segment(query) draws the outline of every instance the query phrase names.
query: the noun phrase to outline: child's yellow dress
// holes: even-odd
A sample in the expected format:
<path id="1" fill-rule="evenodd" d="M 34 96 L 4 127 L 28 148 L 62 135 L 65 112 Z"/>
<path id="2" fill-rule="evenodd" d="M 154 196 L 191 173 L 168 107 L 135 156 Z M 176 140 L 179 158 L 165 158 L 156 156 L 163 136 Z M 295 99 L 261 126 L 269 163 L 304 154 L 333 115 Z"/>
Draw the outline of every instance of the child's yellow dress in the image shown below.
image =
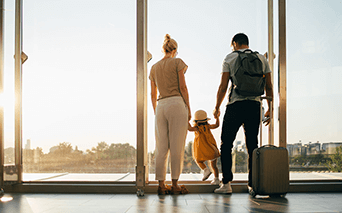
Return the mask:
<path id="1" fill-rule="evenodd" d="M 209 128 L 209 124 L 205 124 L 207 125 L 196 125 L 199 131 L 195 131 L 195 137 L 193 147 L 193 158 L 197 161 L 202 161 L 213 160 L 219 157 L 220 155 L 216 142 Z"/>

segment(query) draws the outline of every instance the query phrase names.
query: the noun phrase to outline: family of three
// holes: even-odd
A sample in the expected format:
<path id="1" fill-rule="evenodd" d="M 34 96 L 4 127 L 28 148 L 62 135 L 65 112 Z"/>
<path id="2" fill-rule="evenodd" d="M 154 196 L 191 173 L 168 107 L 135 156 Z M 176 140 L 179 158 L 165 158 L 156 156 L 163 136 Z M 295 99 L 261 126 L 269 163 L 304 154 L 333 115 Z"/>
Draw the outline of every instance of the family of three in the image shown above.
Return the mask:
<path id="1" fill-rule="evenodd" d="M 253 53 L 249 48 L 249 41 L 247 36 L 242 33 L 238 33 L 232 38 L 231 45 L 234 51 L 226 56 L 223 62 L 222 68 L 221 81 L 217 93 L 216 104 L 213 113 L 213 115 L 216 120 L 216 124 L 209 124 L 207 114 L 204 110 L 199 110 L 195 112 L 193 125 L 190 124 L 191 114 L 188 91 L 185 79 L 185 74 L 188 67 L 182 59 L 176 58 L 178 46 L 176 41 L 166 34 L 162 49 L 164 53 L 164 57 L 152 66 L 149 77 L 151 84 L 151 100 L 155 115 L 156 163 L 156 179 L 159 183 L 158 190 L 158 194 L 187 194 L 189 192 L 184 185 L 180 186 L 177 182 L 182 171 L 184 152 L 187 131 L 191 131 L 195 133 L 195 137 L 193 147 L 193 157 L 198 166 L 202 169 L 203 175 L 202 180 L 206 180 L 213 172 L 215 176 L 211 184 L 216 185 L 220 184 L 219 188 L 215 189 L 214 193 L 232 193 L 232 189 L 230 183 L 233 179 L 232 166 L 232 153 L 233 143 L 240 127 L 243 126 L 245 135 L 246 144 L 249 156 L 248 165 L 249 172 L 248 179 L 248 186 L 251 187 L 252 175 L 252 153 L 254 149 L 258 147 L 258 136 L 260 121 L 260 108 L 261 100 L 260 95 L 242 95 L 234 89 L 235 86 L 232 77 L 237 73 L 239 52 L 249 53 Z M 220 106 L 227 92 L 229 81 L 233 81 L 228 96 L 228 102 L 224 116 L 222 127 L 220 152 L 218 149 L 215 140 L 210 130 L 220 127 Z M 265 85 L 266 95 L 273 97 L 273 92 L 269 64 L 264 56 L 254 52 L 261 62 L 261 67 L 266 81 Z M 170 156 L 172 187 L 165 184 L 167 166 L 169 154 Z M 221 184 L 219 178 L 219 172 L 216 164 L 218 156 L 221 156 L 222 176 Z M 268 117 L 270 112 L 268 110 L 264 115 Z M 207 161 L 210 169 L 203 163 Z"/>

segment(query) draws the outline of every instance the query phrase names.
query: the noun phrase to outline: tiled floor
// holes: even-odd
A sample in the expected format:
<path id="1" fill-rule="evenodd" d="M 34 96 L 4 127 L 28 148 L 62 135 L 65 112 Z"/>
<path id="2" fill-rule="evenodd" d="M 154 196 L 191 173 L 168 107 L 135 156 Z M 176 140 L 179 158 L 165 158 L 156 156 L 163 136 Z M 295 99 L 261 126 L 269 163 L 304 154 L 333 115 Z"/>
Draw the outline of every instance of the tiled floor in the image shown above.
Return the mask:
<path id="1" fill-rule="evenodd" d="M 194 213 L 241 212 L 338 212 L 342 212 L 342 193 L 311 193 L 307 194 L 301 193 L 290 193 L 284 198 L 274 198 L 262 197 L 252 198 L 246 193 L 234 193 L 230 195 L 221 195 L 209 194 L 169 195 L 159 196 L 155 194 L 147 194 L 143 197 L 138 197 L 134 194 L 7 194 L 1 199 L 3 200 L 0 204 L 0 212 L 3 213 L 104 213 L 108 212 L 131 213 L 136 212 L 161 213 L 165 212 L 182 213 Z M 12 196 L 13 200 L 5 202 L 6 199 L 10 199 Z"/>

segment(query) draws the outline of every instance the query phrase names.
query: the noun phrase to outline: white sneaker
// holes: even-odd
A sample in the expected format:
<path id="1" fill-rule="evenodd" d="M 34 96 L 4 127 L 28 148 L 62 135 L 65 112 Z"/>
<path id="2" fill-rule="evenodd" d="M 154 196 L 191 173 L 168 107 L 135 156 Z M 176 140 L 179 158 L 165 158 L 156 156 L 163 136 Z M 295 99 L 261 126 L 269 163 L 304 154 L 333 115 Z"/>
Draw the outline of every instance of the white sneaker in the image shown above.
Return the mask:
<path id="1" fill-rule="evenodd" d="M 228 194 L 232 193 L 232 190 L 230 182 L 226 184 L 221 184 L 220 188 L 215 189 L 214 191 L 215 193 L 224 194 Z"/>
<path id="2" fill-rule="evenodd" d="M 212 180 L 211 185 L 219 185 L 220 183 L 219 178 L 216 178 L 216 177 Z"/>
<path id="3" fill-rule="evenodd" d="M 203 181 L 207 180 L 212 173 L 209 168 L 205 168 L 203 171 L 203 176 L 202 181 Z"/>
<path id="4" fill-rule="evenodd" d="M 253 190 L 253 188 L 249 186 L 247 186 L 248 188 L 249 195 Z"/>

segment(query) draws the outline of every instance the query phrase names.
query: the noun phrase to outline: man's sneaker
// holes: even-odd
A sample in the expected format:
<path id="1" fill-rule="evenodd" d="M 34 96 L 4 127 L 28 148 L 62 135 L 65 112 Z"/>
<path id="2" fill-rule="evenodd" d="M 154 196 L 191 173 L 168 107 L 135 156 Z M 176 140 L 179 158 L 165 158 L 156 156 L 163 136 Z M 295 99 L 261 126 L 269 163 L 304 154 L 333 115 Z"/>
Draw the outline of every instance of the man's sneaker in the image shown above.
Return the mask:
<path id="1" fill-rule="evenodd" d="M 211 185 L 219 185 L 220 183 L 219 178 L 216 177 L 212 180 Z"/>
<path id="2" fill-rule="evenodd" d="M 203 176 L 202 181 L 203 181 L 207 180 L 212 173 L 209 168 L 205 168 L 203 171 Z"/>
<path id="3" fill-rule="evenodd" d="M 254 198 L 256 195 L 256 194 L 252 187 L 248 186 L 248 191 L 250 195 Z"/>
<path id="4" fill-rule="evenodd" d="M 222 183 L 220 187 L 220 188 L 214 190 L 215 193 L 224 194 L 228 194 L 232 193 L 232 190 L 230 182 L 226 184 L 224 184 Z"/>
<path id="5" fill-rule="evenodd" d="M 248 191 L 250 195 L 251 193 L 253 190 L 254 189 L 250 186 L 246 186 L 248 187 Z"/>

